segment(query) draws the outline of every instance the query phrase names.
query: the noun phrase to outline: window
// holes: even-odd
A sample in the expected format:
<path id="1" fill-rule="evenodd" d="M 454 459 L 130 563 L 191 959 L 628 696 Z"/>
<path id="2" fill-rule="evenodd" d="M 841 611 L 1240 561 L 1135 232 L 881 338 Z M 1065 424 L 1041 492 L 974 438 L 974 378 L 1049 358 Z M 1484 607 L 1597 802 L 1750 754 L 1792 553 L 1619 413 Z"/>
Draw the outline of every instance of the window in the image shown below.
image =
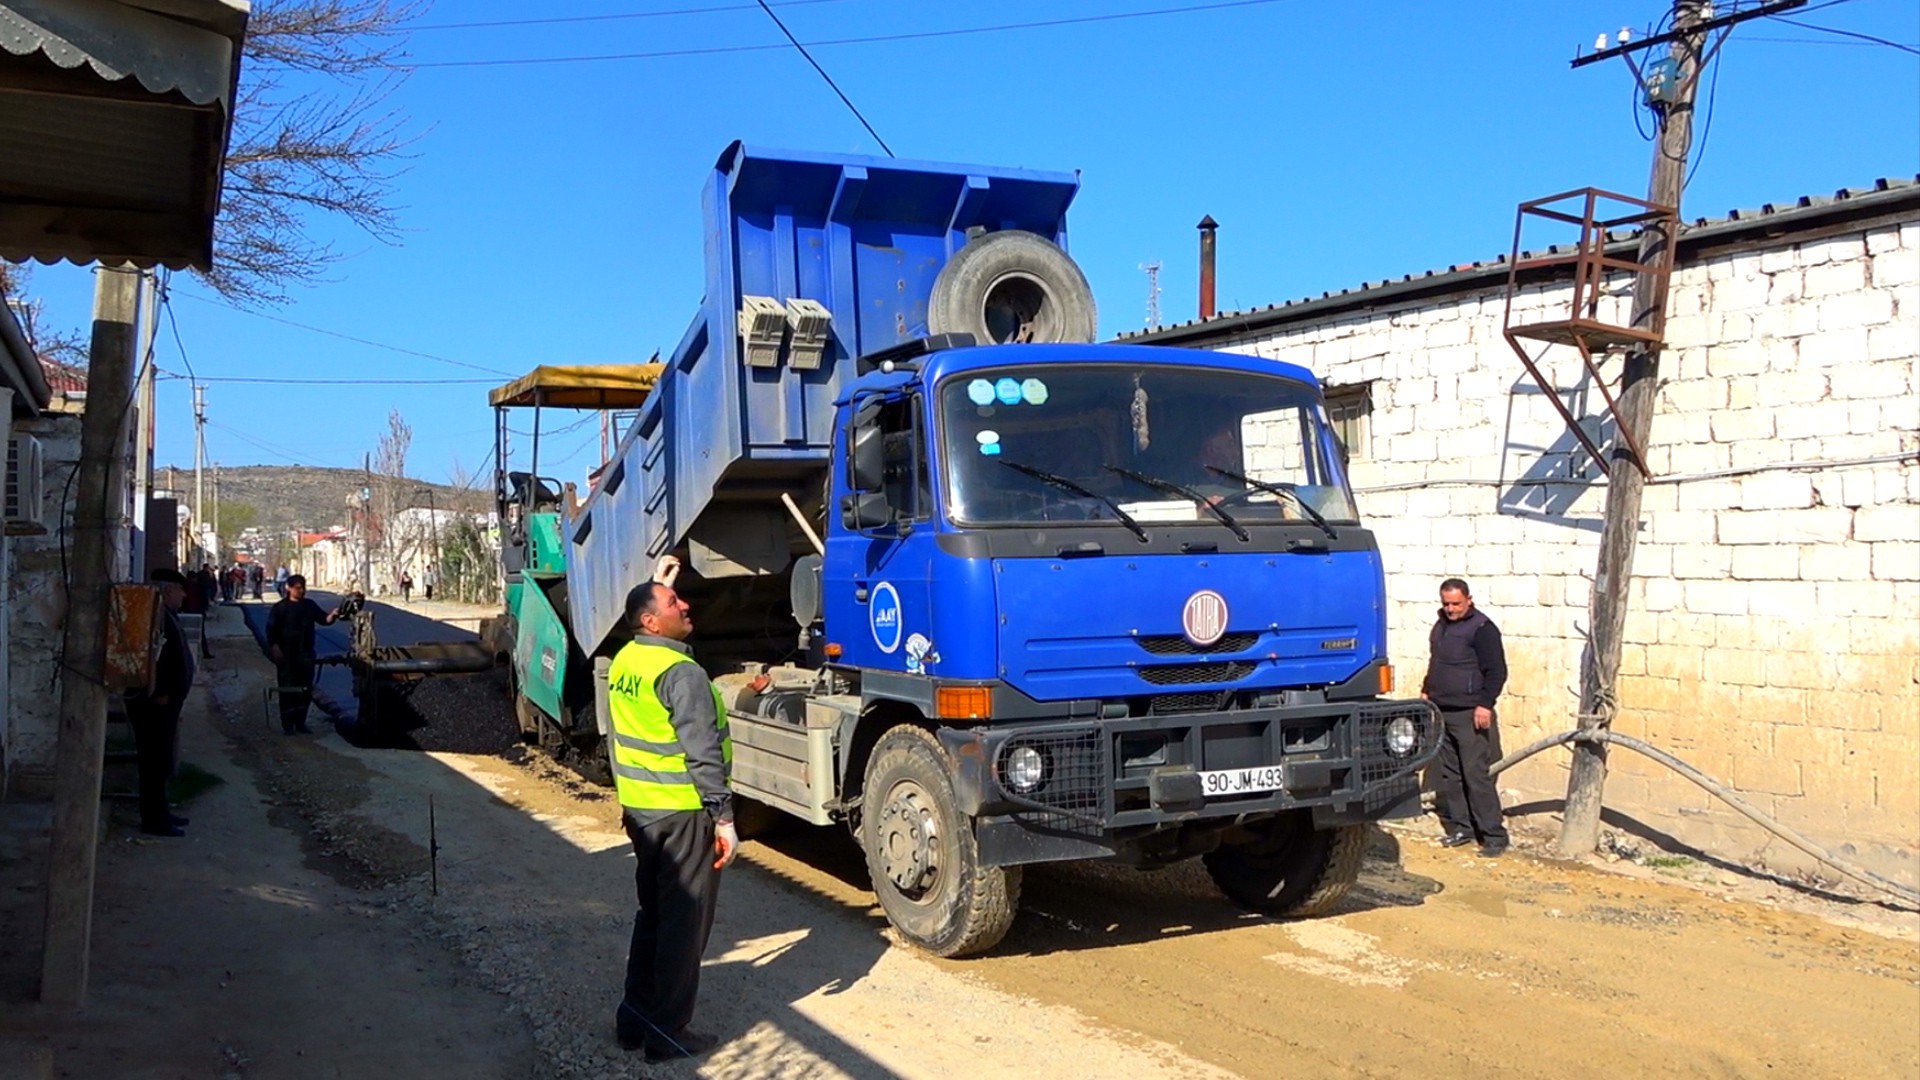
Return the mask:
<path id="1" fill-rule="evenodd" d="M 1326 408 L 1329 422 L 1342 449 L 1342 463 L 1370 460 L 1370 416 L 1372 411 L 1371 390 L 1372 382 L 1347 386 L 1325 388 Z"/>
<path id="2" fill-rule="evenodd" d="M 1139 521 L 1207 521 L 1193 498 L 1166 490 L 1171 484 L 1228 507 L 1233 517 L 1254 525 L 1302 520 L 1296 501 L 1306 501 L 1327 518 L 1348 521 L 1356 517 L 1312 387 L 1292 379 L 1171 364 L 1132 365 L 1065 363 L 973 371 L 951 377 L 939 391 L 948 509 L 953 520 L 964 525 L 1042 527 L 1112 524 L 1117 510 Z M 1242 477 L 1299 490 L 1296 496 L 1262 490 Z"/>

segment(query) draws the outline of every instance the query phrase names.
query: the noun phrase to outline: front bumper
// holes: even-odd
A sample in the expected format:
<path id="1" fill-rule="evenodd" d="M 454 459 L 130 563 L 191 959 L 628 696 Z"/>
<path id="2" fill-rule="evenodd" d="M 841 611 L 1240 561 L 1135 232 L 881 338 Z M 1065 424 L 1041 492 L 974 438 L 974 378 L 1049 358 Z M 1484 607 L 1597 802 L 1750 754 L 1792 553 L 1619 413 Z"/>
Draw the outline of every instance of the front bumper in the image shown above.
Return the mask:
<path id="1" fill-rule="evenodd" d="M 1101 844 L 1186 823 L 1310 808 L 1320 817 L 1366 820 L 1389 816 L 1404 804 L 1419 771 L 1437 754 L 1442 728 L 1438 711 L 1425 700 L 1341 701 L 1217 712 L 942 730 L 941 736 L 956 766 L 960 801 L 975 817 Z M 1276 767 L 1283 769 L 1280 790 L 1208 797 L 1202 793 L 1201 772 Z M 1039 788 L 1017 793 L 1006 780 L 1008 756 L 1024 747 L 1037 751 L 1046 764 Z M 1404 717 L 1418 735 L 1410 752 L 1396 755 L 1387 743 L 1388 725 Z"/>

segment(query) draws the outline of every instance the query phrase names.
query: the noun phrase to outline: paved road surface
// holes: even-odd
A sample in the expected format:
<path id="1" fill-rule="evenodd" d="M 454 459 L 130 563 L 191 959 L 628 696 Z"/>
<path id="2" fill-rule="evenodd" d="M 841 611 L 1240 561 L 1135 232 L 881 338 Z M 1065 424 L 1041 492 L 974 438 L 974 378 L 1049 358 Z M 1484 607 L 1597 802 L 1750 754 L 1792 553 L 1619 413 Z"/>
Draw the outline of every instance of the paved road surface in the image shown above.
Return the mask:
<path id="1" fill-rule="evenodd" d="M 377 639 L 381 644 L 400 645 L 477 640 L 475 632 L 389 603 L 370 600 L 367 608 L 374 613 Z M 343 664 L 320 667 L 316 680 L 315 703 L 338 727 L 349 728 L 359 719 L 351 673 Z M 316 655 L 346 654 L 350 647 L 349 627 L 344 622 L 316 628 Z M 264 628 L 273 600 L 247 601 L 238 605 L 255 637 L 264 646 Z M 329 611 L 344 599 L 338 594 L 310 589 L 308 596 Z"/>

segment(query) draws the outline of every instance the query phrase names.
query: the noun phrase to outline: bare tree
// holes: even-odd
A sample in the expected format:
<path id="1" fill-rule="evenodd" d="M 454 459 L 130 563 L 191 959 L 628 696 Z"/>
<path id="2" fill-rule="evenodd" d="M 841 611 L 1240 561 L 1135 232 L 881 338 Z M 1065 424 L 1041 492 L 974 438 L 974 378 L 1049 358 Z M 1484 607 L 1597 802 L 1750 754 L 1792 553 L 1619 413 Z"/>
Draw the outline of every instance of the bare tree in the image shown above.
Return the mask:
<path id="1" fill-rule="evenodd" d="M 89 340 L 75 331 L 50 328 L 43 324 L 41 301 L 27 298 L 27 288 L 31 275 L 30 267 L 0 261 L 0 301 L 12 309 L 30 348 L 37 354 L 63 363 L 84 368 L 88 359 Z"/>
<path id="2" fill-rule="evenodd" d="M 406 461 L 413 432 L 398 409 L 389 413 L 387 433 L 381 437 L 374 455 L 371 498 L 372 520 L 369 524 L 369 543 L 387 583 L 397 587 L 402 572 L 426 535 L 427 529 L 405 512 L 412 507 L 417 484 L 406 476 Z"/>
<path id="3" fill-rule="evenodd" d="M 317 213 L 342 217 L 378 241 L 396 243 L 400 231 L 392 186 L 404 159 L 403 117 L 384 103 L 400 80 L 405 38 L 400 28 L 426 8 L 423 0 L 256 0 L 243 44 L 244 59 L 215 234 L 214 268 L 198 277 L 228 300 L 251 305 L 284 301 L 287 285 L 315 283 L 341 252 L 309 235 L 309 219 Z"/>

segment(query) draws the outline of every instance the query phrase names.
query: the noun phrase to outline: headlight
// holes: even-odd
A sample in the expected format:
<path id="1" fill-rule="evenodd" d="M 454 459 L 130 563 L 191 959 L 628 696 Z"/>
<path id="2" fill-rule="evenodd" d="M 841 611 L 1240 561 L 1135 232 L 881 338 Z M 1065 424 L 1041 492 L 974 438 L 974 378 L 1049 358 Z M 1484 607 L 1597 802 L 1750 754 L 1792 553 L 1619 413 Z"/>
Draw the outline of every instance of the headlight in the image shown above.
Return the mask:
<path id="1" fill-rule="evenodd" d="M 1407 757 L 1417 749 L 1419 742 L 1419 732 L 1415 722 L 1405 716 L 1391 720 L 1386 729 L 1385 736 L 1388 749 L 1396 757 Z"/>
<path id="2" fill-rule="evenodd" d="M 1044 779 L 1045 761 L 1039 751 L 1029 746 L 1018 746 L 1008 753 L 1003 764 L 1003 779 L 1014 792 L 1024 795 L 1032 793 L 1040 787 Z"/>

